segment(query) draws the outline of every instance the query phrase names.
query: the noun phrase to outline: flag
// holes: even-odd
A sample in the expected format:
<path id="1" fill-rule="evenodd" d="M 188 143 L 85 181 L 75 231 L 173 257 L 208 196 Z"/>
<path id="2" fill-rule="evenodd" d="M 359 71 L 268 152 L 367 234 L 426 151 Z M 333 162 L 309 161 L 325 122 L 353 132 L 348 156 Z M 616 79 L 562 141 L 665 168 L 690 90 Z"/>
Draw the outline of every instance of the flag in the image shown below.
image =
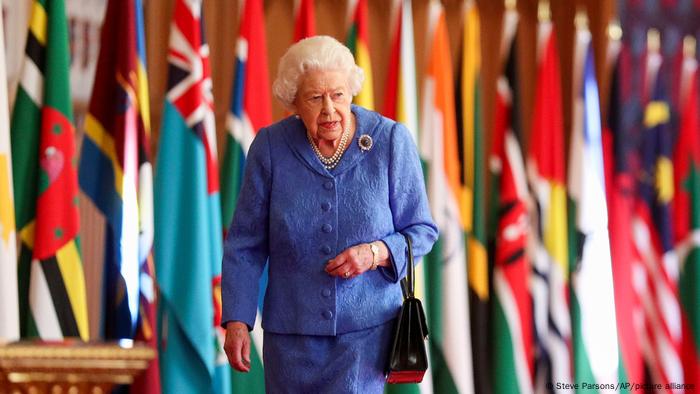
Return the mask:
<path id="1" fill-rule="evenodd" d="M 423 95 L 420 149 L 428 167 L 427 174 L 428 195 L 431 207 L 431 212 L 440 232 L 440 237 L 425 263 L 428 277 L 428 309 L 430 329 L 431 353 L 435 392 L 453 392 L 474 393 L 472 369 L 468 297 L 466 281 L 466 263 L 465 228 L 462 218 L 464 203 L 463 189 L 461 184 L 454 99 L 454 87 L 447 29 L 443 6 L 437 1 L 430 1 L 428 15 L 428 53 Z"/>
<path id="2" fill-rule="evenodd" d="M 637 177 L 637 196 L 632 224 L 634 240 L 634 253 L 633 282 L 644 312 L 644 322 L 640 336 L 641 348 L 653 382 L 665 385 L 671 383 L 683 384 L 683 374 L 680 350 L 682 343 L 681 311 L 678 296 L 678 256 L 673 248 L 673 230 L 671 204 L 674 193 L 674 180 L 671 152 L 670 108 L 665 96 L 661 66 L 661 55 L 651 50 L 647 55 L 648 80 L 645 88 L 649 96 L 644 105 L 642 138 L 639 152 L 641 165 Z"/>
<path id="3" fill-rule="evenodd" d="M 12 165 L 10 143 L 10 132 L 5 61 L 5 55 L 2 18 L 0 18 L 0 300 L 0 341 L 11 341 L 19 339 L 19 311 L 17 281 L 17 268 L 16 235 L 12 175 Z"/>
<path id="4" fill-rule="evenodd" d="M 694 55 L 695 40 L 689 40 L 694 49 L 685 53 L 681 77 L 681 87 L 685 87 L 681 92 L 680 132 L 673 154 L 675 184 L 674 188 L 676 192 L 673 199 L 674 229 L 675 242 L 680 264 L 679 290 L 682 309 L 683 338 L 682 343 L 682 359 L 686 383 L 698 382 L 700 378 L 700 248 L 700 173 L 700 121 L 698 111 L 699 102 L 698 77 L 698 64 Z"/>
<path id="5" fill-rule="evenodd" d="M 528 176 L 537 206 L 538 241 L 534 259 L 532 286 L 536 340 L 538 358 L 536 366 L 537 376 L 536 387 L 543 387 L 548 383 L 571 383 L 571 330 L 569 306 L 569 266 L 567 232 L 567 207 L 565 178 L 563 116 L 558 53 L 555 33 L 551 21 L 541 21 L 539 27 L 540 46 L 538 52 L 538 65 L 536 90 L 528 167 Z M 544 382 L 547 375 L 551 380 Z"/>
<path id="6" fill-rule="evenodd" d="M 316 35 L 315 20 L 315 15 L 314 0 L 295 0 L 294 5 L 294 9 L 295 21 L 293 42 L 296 42 L 302 39 Z"/>
<path id="7" fill-rule="evenodd" d="M 230 388 L 230 378 L 217 329 L 220 307 L 220 298 L 214 288 L 219 286 L 222 251 L 221 210 L 219 198 L 219 184 L 212 88 L 209 66 L 209 49 L 205 41 L 202 17 L 202 4 L 200 0 L 176 0 L 170 33 L 168 83 L 160 135 L 156 169 L 155 184 L 155 259 L 160 291 L 159 306 L 159 350 L 161 358 L 161 380 L 163 392 L 218 392 Z"/>
<path id="8" fill-rule="evenodd" d="M 126 338 L 145 340 L 155 349 L 155 292 L 151 256 L 153 240 L 153 213 L 152 168 L 150 158 L 150 109 L 144 57 L 142 4 L 140 0 L 133 0 L 126 2 L 112 0 L 108 2 L 101 37 L 101 42 L 91 100 L 85 122 L 85 136 L 82 146 L 79 174 L 80 186 L 106 219 L 103 289 L 103 338 L 110 340 Z M 136 379 L 153 392 L 160 393 L 159 363 L 157 358 L 149 364 L 148 370 Z"/>
<path id="9" fill-rule="evenodd" d="M 633 286 L 633 238 L 630 224 L 634 207 L 635 184 L 633 168 L 629 165 L 633 160 L 634 146 L 622 123 L 622 82 L 620 76 L 628 72 L 629 68 L 627 53 L 620 41 L 610 41 L 609 55 L 613 60 L 608 109 L 608 119 L 603 131 L 603 140 L 606 175 L 606 188 L 608 211 L 608 223 L 614 285 L 620 360 L 618 378 L 620 382 L 644 382 L 644 369 L 638 334 L 639 329 L 635 315 L 642 316 L 643 312 Z"/>
<path id="10" fill-rule="evenodd" d="M 493 263 L 493 296 L 491 307 L 492 350 L 491 355 L 491 385 L 494 393 L 528 394 L 533 392 L 534 348 L 532 321 L 533 317 L 529 283 L 531 263 L 526 251 L 530 230 L 528 222 L 528 193 L 524 162 L 519 140 L 521 135 L 520 111 L 518 90 L 517 49 L 515 33 L 517 28 L 517 11 L 510 9 L 504 14 L 505 58 L 505 72 L 498 78 L 493 143 L 489 161 L 491 177 L 491 194 L 490 235 L 493 253 L 489 255 Z"/>
<path id="11" fill-rule="evenodd" d="M 416 98 L 417 94 L 415 66 L 415 55 L 413 32 L 413 20 L 410 0 L 394 0 L 392 4 L 390 32 L 392 32 L 390 56 L 389 58 L 383 107 L 384 115 L 405 125 L 413 138 L 414 143 L 418 143 L 418 110 Z M 392 394 L 423 393 L 433 393 L 432 369 L 428 368 L 421 384 L 388 385 L 385 391 Z M 426 277 L 425 264 L 418 262 L 415 268 L 416 296 L 421 299 L 427 312 L 428 306 L 426 302 Z M 426 346 L 429 357 L 431 352 L 429 341 Z"/>
<path id="12" fill-rule="evenodd" d="M 465 187 L 466 203 L 462 218 L 467 234 L 467 244 L 468 280 L 471 340 L 471 346 L 474 360 L 481 360 L 474 364 L 474 387 L 476 392 L 487 394 L 491 392 L 488 375 L 489 362 L 488 313 L 489 285 L 487 249 L 486 251 L 484 161 L 483 134 L 480 91 L 481 52 L 480 43 L 480 19 L 478 7 L 473 1 L 464 2 L 460 66 L 458 71 L 456 103 L 457 107 L 457 132 L 461 166 L 461 181 Z"/>
<path id="13" fill-rule="evenodd" d="M 599 97 L 590 31 L 580 26 L 576 32 L 573 79 L 575 92 L 570 146 L 568 184 L 571 220 L 569 224 L 571 236 L 570 249 L 575 251 L 572 255 L 571 287 L 572 341 L 573 346 L 575 383 L 618 387 L 618 347 L 612 272 L 608 228 Z M 608 391 L 588 387 L 595 392 Z"/>
<path id="14" fill-rule="evenodd" d="M 78 237 L 79 224 L 77 166 L 71 97 L 70 93 L 68 32 L 65 6 L 62 0 L 42 1 L 34 0 L 24 61 L 11 123 L 11 140 L 16 223 L 21 244 L 18 270 L 19 284 L 21 336 L 48 339 L 61 339 L 65 337 L 78 337 L 86 341 L 89 336 L 85 284 Z"/>
<path id="15" fill-rule="evenodd" d="M 353 54 L 356 63 L 364 72 L 364 78 L 359 94 L 353 98 L 353 102 L 358 105 L 374 111 L 374 101 L 372 71 L 372 67 L 369 46 L 369 19 L 367 7 L 367 0 L 351 0 L 348 5 L 352 18 L 346 41 L 347 46 Z"/>
<path id="16" fill-rule="evenodd" d="M 221 175 L 222 215 L 224 231 L 231 222 L 240 190 L 243 174 L 243 169 L 248 149 L 257 131 L 261 128 L 270 124 L 272 120 L 267 67 L 267 53 L 263 7 L 262 0 L 245 0 L 236 47 L 235 77 L 232 92 L 232 104 L 227 120 L 226 148 Z M 251 370 L 247 373 L 232 372 L 233 392 L 265 392 L 262 358 L 262 333 L 259 321 L 257 321 L 255 330 L 251 332 L 252 337 L 251 358 Z M 257 316 L 260 321 L 262 315 L 260 306 Z M 261 293 L 264 293 L 265 285 L 261 283 Z"/>

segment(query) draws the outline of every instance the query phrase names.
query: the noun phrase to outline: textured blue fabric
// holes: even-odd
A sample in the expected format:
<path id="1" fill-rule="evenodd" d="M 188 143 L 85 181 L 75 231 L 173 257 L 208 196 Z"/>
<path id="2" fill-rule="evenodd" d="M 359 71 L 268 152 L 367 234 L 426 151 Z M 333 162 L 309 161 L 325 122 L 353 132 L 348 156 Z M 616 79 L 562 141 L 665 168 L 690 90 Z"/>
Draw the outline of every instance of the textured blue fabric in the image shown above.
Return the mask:
<path id="1" fill-rule="evenodd" d="M 362 330 L 335 336 L 316 336 L 280 334 L 265 332 L 264 337 L 265 381 L 266 391 L 272 393 L 349 393 L 378 394 L 383 392 L 389 352 L 396 319 L 381 325 Z"/>
<path id="2" fill-rule="evenodd" d="M 317 158 L 307 140 L 302 120 L 290 117 L 259 131 L 249 150 L 243 183 L 236 210 L 224 247 L 222 292 L 223 302 L 223 324 L 229 321 L 242 321 L 252 328 L 256 316 L 259 278 L 269 258 L 269 275 L 263 309 L 263 327 L 266 331 L 283 334 L 334 335 L 376 326 L 396 317 L 403 297 L 398 282 L 406 273 L 406 243 L 399 230 L 412 235 L 415 257 L 426 255 L 437 238 L 437 230 L 431 218 L 419 159 L 415 145 L 405 127 L 374 112 L 353 105 L 357 128 L 354 138 L 337 167 L 329 172 Z M 323 271 L 327 261 L 350 246 L 382 239 L 390 251 L 392 266 L 365 273 L 352 279 L 334 278 Z M 360 150 L 357 139 L 365 133 L 371 136 L 374 145 L 368 152 Z"/>

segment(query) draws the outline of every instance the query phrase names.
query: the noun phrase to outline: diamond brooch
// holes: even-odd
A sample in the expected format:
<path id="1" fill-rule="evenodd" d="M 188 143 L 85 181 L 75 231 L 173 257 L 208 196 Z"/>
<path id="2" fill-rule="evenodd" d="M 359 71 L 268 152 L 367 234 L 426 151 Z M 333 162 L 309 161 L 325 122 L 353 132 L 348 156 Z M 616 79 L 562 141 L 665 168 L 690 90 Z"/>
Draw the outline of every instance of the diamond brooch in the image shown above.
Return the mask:
<path id="1" fill-rule="evenodd" d="M 364 134 L 359 137 L 359 138 L 358 142 L 359 146 L 362 151 L 368 151 L 372 148 L 373 144 L 373 140 L 368 134 Z"/>

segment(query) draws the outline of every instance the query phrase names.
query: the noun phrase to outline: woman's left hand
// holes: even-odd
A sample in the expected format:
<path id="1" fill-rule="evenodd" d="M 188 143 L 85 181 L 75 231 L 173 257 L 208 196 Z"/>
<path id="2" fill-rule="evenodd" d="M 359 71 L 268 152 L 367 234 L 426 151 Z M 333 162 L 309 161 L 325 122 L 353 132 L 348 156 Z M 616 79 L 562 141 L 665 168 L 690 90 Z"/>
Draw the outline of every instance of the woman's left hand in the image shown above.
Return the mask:
<path id="1" fill-rule="evenodd" d="M 372 266 L 374 256 L 368 243 L 365 243 L 353 246 L 346 249 L 328 262 L 324 270 L 331 276 L 337 276 L 346 279 L 350 279 L 360 275 L 369 270 Z M 385 266 L 388 256 L 388 250 L 383 242 L 377 242 L 379 251 L 378 262 L 377 266 Z"/>

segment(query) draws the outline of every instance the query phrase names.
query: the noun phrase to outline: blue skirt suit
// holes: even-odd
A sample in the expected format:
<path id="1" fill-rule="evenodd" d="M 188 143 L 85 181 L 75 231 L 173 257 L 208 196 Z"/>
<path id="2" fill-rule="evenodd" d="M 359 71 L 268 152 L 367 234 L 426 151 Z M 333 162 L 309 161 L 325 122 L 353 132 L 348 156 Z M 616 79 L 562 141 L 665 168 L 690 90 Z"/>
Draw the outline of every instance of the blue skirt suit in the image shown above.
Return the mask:
<path id="1" fill-rule="evenodd" d="M 225 242 L 222 272 L 223 324 L 232 321 L 245 322 L 251 330 L 257 314 L 260 275 L 268 264 L 268 280 L 262 312 L 262 326 L 264 330 L 263 358 L 267 391 L 272 392 L 382 392 L 393 323 L 402 302 L 399 280 L 405 276 L 407 267 L 406 244 L 400 231 L 412 236 L 415 257 L 427 254 L 437 238 L 437 229 L 430 214 L 419 157 L 413 140 L 405 127 L 374 112 L 353 105 L 352 111 L 356 118 L 355 135 L 337 167 L 328 171 L 315 155 L 307 139 L 305 127 L 299 118 L 290 117 L 259 131 L 248 152 L 244 178 L 232 223 Z M 330 276 L 324 270 L 326 262 L 350 246 L 382 240 L 389 250 L 391 265 L 347 279 Z M 365 134 L 373 138 L 370 150 L 360 150 L 358 139 Z"/>

